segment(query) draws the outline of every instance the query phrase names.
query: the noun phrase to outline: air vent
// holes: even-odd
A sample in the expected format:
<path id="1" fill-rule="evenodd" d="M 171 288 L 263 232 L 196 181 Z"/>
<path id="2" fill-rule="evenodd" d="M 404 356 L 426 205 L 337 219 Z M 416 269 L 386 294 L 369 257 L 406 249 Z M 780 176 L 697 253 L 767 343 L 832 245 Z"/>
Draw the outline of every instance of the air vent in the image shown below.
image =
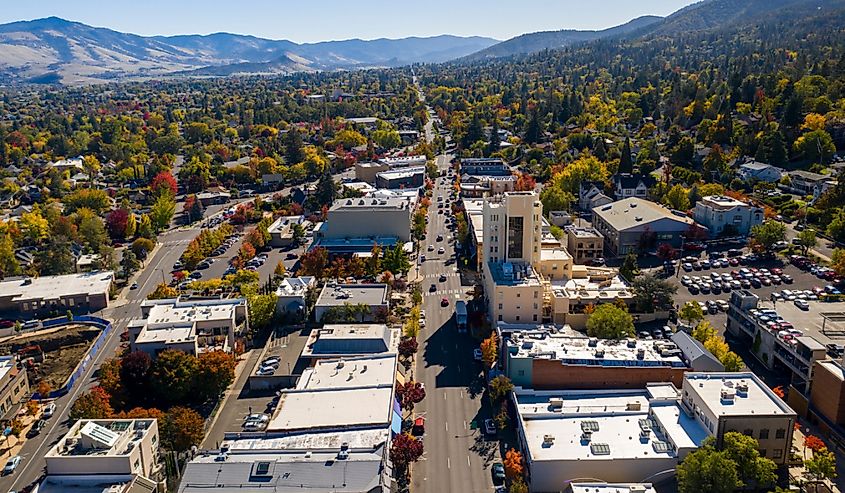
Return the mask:
<path id="1" fill-rule="evenodd" d="M 598 421 L 592 420 L 583 420 L 580 424 L 582 431 L 587 432 L 595 432 L 599 431 L 599 425 Z"/>
<path id="2" fill-rule="evenodd" d="M 605 443 L 592 443 L 590 446 L 593 455 L 610 455 L 610 446 Z"/>

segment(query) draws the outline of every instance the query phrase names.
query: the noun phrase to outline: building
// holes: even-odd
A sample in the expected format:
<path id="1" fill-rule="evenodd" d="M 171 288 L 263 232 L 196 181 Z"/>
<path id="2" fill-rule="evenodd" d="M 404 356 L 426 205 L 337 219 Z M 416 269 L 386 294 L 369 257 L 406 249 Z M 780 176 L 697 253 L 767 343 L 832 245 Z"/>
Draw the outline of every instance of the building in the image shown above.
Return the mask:
<path id="1" fill-rule="evenodd" d="M 29 400 L 31 394 L 28 380 L 27 371 L 23 368 L 18 368 L 15 356 L 11 355 L 9 356 L 0 356 L 0 420 L 7 423 L 15 418 L 22 404 Z"/>
<path id="2" fill-rule="evenodd" d="M 304 433 L 342 431 L 371 428 L 389 429 L 396 426 L 394 416 L 396 412 L 393 405 L 397 366 L 396 354 L 387 353 L 383 354 L 337 359 L 317 360 L 313 367 L 305 369 L 295 388 L 281 391 L 278 405 L 267 427 L 267 433 Z"/>
<path id="3" fill-rule="evenodd" d="M 567 235 L 567 249 L 572 256 L 574 263 L 583 265 L 592 263 L 594 261 L 603 257 L 604 247 L 604 238 L 598 231 L 593 228 L 582 228 L 572 226 L 564 228 Z"/>
<path id="4" fill-rule="evenodd" d="M 428 161 L 427 157 L 424 155 L 411 155 L 407 156 L 387 157 L 379 159 L 378 162 L 385 164 L 391 168 L 415 166 L 425 166 Z"/>
<path id="5" fill-rule="evenodd" d="M 527 482 L 532 493 L 559 492 L 571 482 L 585 478 L 612 483 L 659 482 L 671 478 L 678 463 L 689 453 L 697 449 L 708 436 L 708 431 L 680 407 L 677 389 L 668 382 L 634 390 L 600 390 L 538 391 L 516 388 L 513 397 L 517 413 L 517 438 L 526 466 Z"/>
<path id="6" fill-rule="evenodd" d="M 658 493 L 650 483 L 629 483 L 625 484 L 619 483 L 600 483 L 579 482 L 570 484 L 567 493 Z"/>
<path id="7" fill-rule="evenodd" d="M 767 164 L 754 161 L 750 161 L 739 165 L 736 176 L 742 180 L 753 180 L 771 183 L 776 183 L 782 178 L 783 172 L 782 170 L 774 166 Z"/>
<path id="8" fill-rule="evenodd" d="M 825 345 L 810 334 L 797 336 L 783 329 L 773 330 L 768 323 L 774 320 L 783 327 L 791 326 L 794 330 L 794 325 L 780 316 L 774 304 L 761 301 L 757 295 L 746 290 L 738 290 L 731 293 L 727 315 L 726 332 L 737 338 L 750 349 L 751 354 L 770 370 L 787 371 L 790 375 L 791 385 L 802 394 L 809 395 L 810 383 L 812 379 L 812 370 L 816 361 L 827 359 Z M 802 320 L 801 328 L 810 326 Z M 794 323 L 798 323 L 800 319 L 795 319 Z"/>
<path id="9" fill-rule="evenodd" d="M 307 307 L 307 295 L 309 289 L 316 287 L 317 283 L 315 278 L 311 276 L 303 276 L 292 278 L 283 278 L 276 290 L 275 294 L 277 298 L 276 304 L 277 308 L 276 311 L 280 314 L 304 314 Z"/>
<path id="10" fill-rule="evenodd" d="M 381 162 L 359 162 L 355 164 L 355 179 L 371 184 L 376 184 L 376 174 L 387 171 L 391 168 L 388 164 Z"/>
<path id="11" fill-rule="evenodd" d="M 685 362 L 693 371 L 700 372 L 724 372 L 724 365 L 697 340 L 688 333 L 684 331 L 677 331 L 670 336 L 670 340 L 675 344 L 682 353 L 682 357 Z"/>
<path id="12" fill-rule="evenodd" d="M 484 199 L 464 199 L 463 202 L 465 215 L 467 220 L 469 244 L 467 250 L 470 261 L 470 265 L 474 266 L 476 270 L 481 270 L 484 262 L 484 216 L 483 212 L 484 208 Z"/>
<path id="13" fill-rule="evenodd" d="M 46 315 L 52 312 L 64 312 L 68 310 L 79 313 L 94 312 L 108 307 L 109 297 L 115 273 L 108 271 L 103 271 L 55 276 L 46 276 L 35 278 L 19 278 L 0 282 L 0 312 L 28 316 Z"/>
<path id="14" fill-rule="evenodd" d="M 398 354 L 398 346 L 401 336 L 401 330 L 397 328 L 392 329 L 382 324 L 326 324 L 321 328 L 312 330 L 301 354 L 301 358 L 315 361 L 319 359 L 347 357 L 386 353 Z"/>
<path id="15" fill-rule="evenodd" d="M 69 430 L 44 456 L 48 476 L 96 476 L 100 475 L 127 476 L 138 475 L 155 481 L 163 476 L 163 466 L 159 461 L 159 452 L 160 438 L 156 419 L 114 419 L 92 420 L 82 419 L 73 424 Z"/>
<path id="16" fill-rule="evenodd" d="M 681 212 L 668 209 L 659 204 L 639 198 L 631 198 L 617 201 L 593 210 L 593 227 L 604 236 L 606 249 L 612 256 L 621 256 L 655 248 L 658 244 L 667 243 L 675 247 L 680 247 L 684 235 L 696 222 Z"/>
<path id="17" fill-rule="evenodd" d="M 835 436 L 839 442 L 845 437 L 845 368 L 841 360 L 829 360 L 815 361 L 808 411 L 809 420 L 819 427 L 825 434 Z"/>
<path id="18" fill-rule="evenodd" d="M 374 243 L 384 246 L 392 246 L 398 243 L 404 243 L 411 241 L 411 219 L 414 203 L 406 199 L 397 197 L 384 199 L 374 198 L 339 199 L 329 208 L 327 220 L 314 233 L 318 246 L 323 246 L 332 251 L 345 251 L 345 244 L 353 245 L 352 239 L 361 239 L 367 252 L 370 251 Z"/>
<path id="19" fill-rule="evenodd" d="M 558 334 L 550 331 L 518 331 L 504 340 L 505 358 L 505 373 L 516 386 L 538 390 L 611 388 L 618 389 L 641 389 L 651 382 L 672 382 L 677 388 L 682 385 L 684 373 L 689 369 L 682 359 L 675 345 L 665 341 L 649 341 L 633 339 L 616 341 Z"/>
<path id="20" fill-rule="evenodd" d="M 229 192 L 222 190 L 216 191 L 206 191 L 196 194 L 196 198 L 206 207 L 213 205 L 225 204 L 231 200 L 232 196 Z"/>
<path id="21" fill-rule="evenodd" d="M 779 465 L 786 464 L 792 445 L 792 437 L 797 414 L 752 372 L 720 373 L 686 373 L 682 391 L 682 403 L 685 411 L 716 438 L 717 446 L 721 446 L 725 432 L 738 432 L 758 440 L 760 455 L 769 458 Z"/>
<path id="22" fill-rule="evenodd" d="M 468 175 L 484 175 L 507 176 L 512 174 L 509 166 L 502 160 L 498 158 L 464 158 L 460 160 L 460 173 Z"/>
<path id="23" fill-rule="evenodd" d="M 460 193 L 462 197 L 479 198 L 491 195 L 499 195 L 508 192 L 514 191 L 517 179 L 516 176 L 510 175 L 503 176 L 495 175 L 471 175 L 467 174 L 461 177 L 460 184 Z"/>
<path id="24" fill-rule="evenodd" d="M 797 170 L 788 172 L 789 181 L 787 187 L 792 192 L 803 195 L 809 195 L 816 198 L 832 187 L 836 185 L 836 180 L 830 176 L 802 170 Z"/>
<path id="25" fill-rule="evenodd" d="M 567 324 L 578 330 L 585 330 L 589 317 L 587 307 L 607 303 L 624 302 L 633 314 L 634 293 L 627 281 L 620 276 L 612 269 L 574 265 L 569 273 L 561 279 L 549 282 L 547 286 L 547 296 L 549 303 L 544 312 L 544 320 L 550 320 L 556 324 Z"/>
<path id="26" fill-rule="evenodd" d="M 596 208 L 613 202 L 613 199 L 604 193 L 604 183 L 588 181 L 582 181 L 579 186 L 579 207 L 585 211 L 591 211 Z"/>
<path id="27" fill-rule="evenodd" d="M 130 322 L 128 326 L 130 347 L 132 351 L 141 350 L 154 357 L 162 351 L 169 349 L 181 350 L 189 354 L 198 354 L 205 351 L 220 350 L 229 352 L 234 349 L 236 335 L 248 329 L 248 317 L 247 302 L 245 298 L 187 300 L 177 299 L 146 300 L 141 303 L 142 318 Z"/>
<path id="28" fill-rule="evenodd" d="M 708 229 L 713 237 L 722 235 L 727 236 L 748 235 L 753 227 L 762 223 L 764 218 L 764 212 L 762 208 L 741 201 L 727 196 L 714 195 L 704 197 L 696 203 L 693 215 L 695 221 Z"/>
<path id="29" fill-rule="evenodd" d="M 624 173 L 619 173 L 612 177 L 614 192 L 616 200 L 635 198 L 646 199 L 648 192 L 648 188 L 651 184 L 652 180 L 649 176 L 643 176 Z"/>
<path id="30" fill-rule="evenodd" d="M 375 175 L 375 184 L 377 188 L 389 189 L 410 188 L 418 188 L 423 186 L 425 181 L 425 175 L 426 171 L 425 167 L 409 167 L 405 168 L 395 169 L 380 172 Z"/>
<path id="31" fill-rule="evenodd" d="M 366 306 L 369 311 L 351 314 L 360 322 L 370 322 L 386 316 L 389 308 L 389 290 L 387 284 L 342 284 L 326 283 L 321 290 L 314 307 L 315 321 L 329 323 L 334 320 L 344 320 L 346 314 L 337 312 L 344 310 L 353 309 L 359 306 Z"/>
<path id="32" fill-rule="evenodd" d="M 100 254 L 84 254 L 80 255 L 76 262 L 76 272 L 79 273 L 87 272 L 91 272 L 95 270 L 99 264 L 100 260 Z"/>
<path id="33" fill-rule="evenodd" d="M 307 221 L 303 215 L 297 216 L 285 216 L 277 218 L 268 228 L 268 232 L 270 235 L 269 245 L 273 247 L 286 247 L 294 243 L 296 226 L 304 227 Z"/>
<path id="34" fill-rule="evenodd" d="M 138 475 L 98 475 L 67 475 L 57 476 L 51 475 L 47 476 L 33 489 L 33 493 L 165 493 L 166 484 L 158 483 Z"/>

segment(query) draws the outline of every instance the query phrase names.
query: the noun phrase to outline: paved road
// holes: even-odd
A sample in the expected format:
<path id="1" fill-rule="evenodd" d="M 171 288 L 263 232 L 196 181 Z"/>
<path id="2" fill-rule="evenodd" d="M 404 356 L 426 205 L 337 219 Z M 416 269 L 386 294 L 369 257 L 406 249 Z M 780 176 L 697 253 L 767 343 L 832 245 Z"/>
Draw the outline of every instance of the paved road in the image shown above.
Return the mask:
<path id="1" fill-rule="evenodd" d="M 421 347 L 417 361 L 415 377 L 426 386 L 427 397 L 414 411 L 426 416 L 425 454 L 423 459 L 413 466 L 413 491 L 439 493 L 456 491 L 475 492 L 491 491 L 493 487 L 489 469 L 498 452 L 497 442 L 485 439 L 478 427 L 487 416 L 482 409 L 483 378 L 480 372 L 481 368 L 473 359 L 472 352 L 477 343 L 467 334 L 458 334 L 453 316 L 455 300 L 463 299 L 463 292 L 471 288 L 462 286 L 455 264 L 447 265 L 446 260 L 454 255 L 454 247 L 447 239 L 451 232 L 446 225 L 446 219 L 452 213 L 438 214 L 435 206 L 430 208 L 426 241 L 422 245 L 428 260 L 421 264 L 423 307 L 427 315 L 427 325 L 420 334 Z M 439 196 L 447 196 L 450 189 L 449 183 L 439 180 L 434 193 L 434 204 Z M 446 156 L 438 156 L 437 163 L 443 170 L 449 162 Z M 449 301 L 448 307 L 441 308 L 441 300 L 445 296 Z M 440 245 L 447 251 L 442 255 L 435 254 Z M 434 245 L 434 253 L 426 251 L 429 244 Z M 436 284 L 436 292 L 428 291 L 431 284 Z M 438 234 L 443 234 L 444 241 L 436 241 Z M 439 281 L 441 273 L 447 275 L 444 282 Z"/>

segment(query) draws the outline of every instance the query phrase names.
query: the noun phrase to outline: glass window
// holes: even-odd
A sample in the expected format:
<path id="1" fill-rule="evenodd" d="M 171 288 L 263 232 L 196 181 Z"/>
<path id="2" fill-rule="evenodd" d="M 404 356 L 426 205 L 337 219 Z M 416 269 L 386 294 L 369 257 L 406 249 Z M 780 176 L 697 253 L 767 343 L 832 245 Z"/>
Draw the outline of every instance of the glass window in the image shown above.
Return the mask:
<path id="1" fill-rule="evenodd" d="M 782 457 L 782 450 L 778 449 L 774 449 L 773 452 L 772 456 L 774 459 L 778 459 Z"/>
<path id="2" fill-rule="evenodd" d="M 786 430 L 784 429 L 780 429 L 776 430 L 776 439 L 781 439 L 785 438 L 785 434 Z"/>
<path id="3" fill-rule="evenodd" d="M 508 258 L 523 258 L 523 238 L 524 226 L 522 217 L 512 217 L 508 219 Z"/>
<path id="4" fill-rule="evenodd" d="M 768 439 L 769 437 L 769 429 L 761 429 L 759 432 L 759 439 Z"/>

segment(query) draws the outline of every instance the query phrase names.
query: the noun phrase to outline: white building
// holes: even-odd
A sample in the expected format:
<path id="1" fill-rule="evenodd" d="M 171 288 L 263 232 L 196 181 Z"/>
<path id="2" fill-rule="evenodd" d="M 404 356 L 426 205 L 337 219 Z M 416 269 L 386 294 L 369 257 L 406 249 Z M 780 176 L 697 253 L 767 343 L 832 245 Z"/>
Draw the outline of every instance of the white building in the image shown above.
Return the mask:
<path id="1" fill-rule="evenodd" d="M 558 492 L 570 482 L 584 478 L 612 483 L 655 482 L 670 478 L 679 462 L 689 453 L 697 449 L 708 435 L 707 430 L 684 412 L 679 405 L 677 388 L 670 384 L 651 384 L 644 390 L 553 391 L 544 392 L 515 389 L 514 396 L 517 413 L 517 437 L 526 463 L 531 493 Z"/>
<path id="2" fill-rule="evenodd" d="M 386 316 L 389 305 L 389 290 L 387 284 L 340 284 L 326 283 L 323 287 L 314 306 L 314 312 L 315 320 L 319 322 L 324 320 L 327 315 L 345 308 L 363 304 L 369 308 L 369 312 L 358 314 L 359 322 L 365 322 L 374 321 L 381 313 Z"/>
<path id="3" fill-rule="evenodd" d="M 752 161 L 740 165 L 737 171 L 737 177 L 743 180 L 756 180 L 771 183 L 775 183 L 779 181 L 783 174 L 782 170 L 769 164 Z"/>
<path id="4" fill-rule="evenodd" d="M 301 358 L 313 360 L 324 358 L 336 358 L 371 354 L 390 353 L 396 354 L 401 336 L 401 328 L 390 328 L 386 325 L 380 324 L 327 324 L 321 328 L 312 330 L 301 354 Z"/>
<path id="5" fill-rule="evenodd" d="M 293 244 L 295 227 L 298 225 L 303 227 L 307 221 L 304 216 L 284 216 L 277 219 L 267 228 L 270 235 L 270 240 L 269 244 L 274 247 L 284 247 Z"/>
<path id="6" fill-rule="evenodd" d="M 694 217 L 695 221 L 709 229 L 711 235 L 715 237 L 723 234 L 731 236 L 742 235 L 748 235 L 752 227 L 761 224 L 764 218 L 764 212 L 762 208 L 741 201 L 730 197 L 718 195 L 705 196 L 695 204 Z"/>
<path id="7" fill-rule="evenodd" d="M 331 253 L 352 253 L 360 251 L 370 251 L 374 243 L 384 247 L 411 242 L 411 219 L 414 201 L 404 197 L 393 198 L 371 198 L 339 199 L 329 208 L 327 219 L 319 228 L 314 228 L 315 246 L 326 247 Z"/>
<path id="8" fill-rule="evenodd" d="M 302 277 L 286 278 L 282 279 L 275 293 L 277 300 L 276 304 L 277 308 L 277 313 L 281 314 L 294 313 L 304 313 L 307 307 L 307 302 L 306 298 L 309 289 L 316 287 L 316 279 L 312 276 L 300 276 Z"/>
<path id="9" fill-rule="evenodd" d="M 200 300 L 183 300 L 178 299 L 145 300 L 141 305 L 143 319 L 132 320 L 128 327 L 131 351 L 141 350 L 153 356 L 167 349 L 175 349 L 191 354 L 214 350 L 232 351 L 235 343 L 235 337 L 242 325 L 245 331 L 248 327 L 247 301 L 243 298 Z"/>

